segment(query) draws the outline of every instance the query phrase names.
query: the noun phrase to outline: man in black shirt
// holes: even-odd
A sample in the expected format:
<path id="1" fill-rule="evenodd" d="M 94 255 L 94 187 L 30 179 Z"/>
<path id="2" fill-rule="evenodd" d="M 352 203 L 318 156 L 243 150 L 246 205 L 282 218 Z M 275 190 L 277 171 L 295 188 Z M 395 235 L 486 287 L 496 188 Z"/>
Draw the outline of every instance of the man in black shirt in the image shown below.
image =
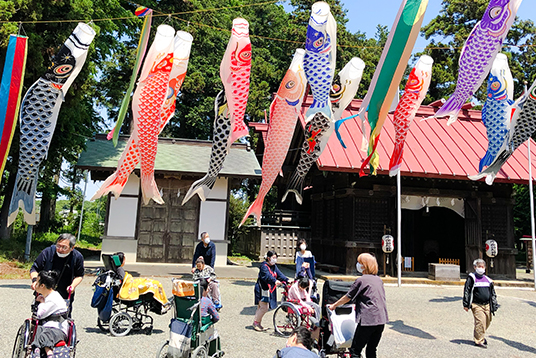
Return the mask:
<path id="1" fill-rule="evenodd" d="M 196 246 L 192 262 L 192 274 L 196 268 L 196 263 L 197 259 L 201 256 L 204 258 L 204 262 L 209 266 L 213 268 L 215 263 L 216 253 L 216 248 L 214 243 L 210 241 L 209 233 L 203 232 L 200 236 L 201 242 Z"/>
<path id="2" fill-rule="evenodd" d="M 58 238 L 55 244 L 43 250 L 35 260 L 30 270 L 30 276 L 32 280 L 31 288 L 35 290 L 38 273 L 41 271 L 55 270 L 58 274 L 58 281 L 55 288 L 65 300 L 69 297 L 69 291 L 72 291 L 71 300 L 74 301 L 74 293 L 75 289 L 82 281 L 84 274 L 84 260 L 82 255 L 73 247 L 76 243 L 76 237 L 70 234 L 61 234 Z M 69 316 L 71 315 L 72 307 L 71 301 Z"/>

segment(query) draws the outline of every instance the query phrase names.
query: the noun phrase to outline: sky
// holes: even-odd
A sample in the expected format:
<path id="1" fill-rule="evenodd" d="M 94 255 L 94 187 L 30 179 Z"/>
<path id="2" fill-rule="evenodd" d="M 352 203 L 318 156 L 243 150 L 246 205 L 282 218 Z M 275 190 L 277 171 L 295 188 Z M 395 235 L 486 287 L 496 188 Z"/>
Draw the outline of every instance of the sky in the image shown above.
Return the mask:
<path id="1" fill-rule="evenodd" d="M 348 10 L 347 16 L 349 20 L 346 26 L 350 32 L 362 31 L 369 37 L 374 37 L 377 25 L 385 25 L 390 29 L 396 16 L 402 0 L 342 0 L 344 8 Z M 536 20 L 536 0 L 523 0 L 518 11 L 518 16 L 522 19 L 529 19 Z M 423 23 L 423 26 L 427 24 L 440 13 L 442 0 L 429 0 L 429 2 Z M 93 183 L 93 181 L 89 180 L 86 195 L 86 199 L 91 198 L 98 189 L 102 182 Z M 421 52 L 429 42 L 420 36 L 417 41 L 413 52 Z M 83 182 L 79 187 L 83 190 Z M 287 12 L 290 7 L 286 6 Z M 437 41 L 442 39 L 436 38 Z"/>

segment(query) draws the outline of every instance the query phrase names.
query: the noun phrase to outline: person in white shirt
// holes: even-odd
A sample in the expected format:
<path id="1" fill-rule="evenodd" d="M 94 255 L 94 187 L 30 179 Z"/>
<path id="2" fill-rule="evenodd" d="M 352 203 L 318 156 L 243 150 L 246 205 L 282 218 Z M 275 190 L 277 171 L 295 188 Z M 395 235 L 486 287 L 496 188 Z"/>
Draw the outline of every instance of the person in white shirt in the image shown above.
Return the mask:
<path id="1" fill-rule="evenodd" d="M 40 302 L 38 306 L 36 316 L 39 322 L 34 340 L 32 343 L 32 349 L 38 353 L 43 349 L 45 350 L 47 357 L 52 357 L 55 345 L 61 341 L 66 341 L 68 330 L 68 321 L 66 320 L 68 309 L 66 302 L 60 294 L 53 289 L 58 278 L 58 273 L 54 271 L 40 271 L 37 277 L 35 288 L 37 294 L 36 301 Z"/>

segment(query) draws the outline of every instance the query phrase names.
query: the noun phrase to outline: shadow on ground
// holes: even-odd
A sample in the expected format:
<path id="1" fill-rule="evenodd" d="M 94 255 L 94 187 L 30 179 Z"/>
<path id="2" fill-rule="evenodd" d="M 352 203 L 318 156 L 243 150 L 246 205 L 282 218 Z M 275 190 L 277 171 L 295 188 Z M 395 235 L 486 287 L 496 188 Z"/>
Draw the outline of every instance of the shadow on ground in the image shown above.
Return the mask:
<path id="1" fill-rule="evenodd" d="M 111 335 L 108 331 L 104 331 L 97 327 L 84 327 L 85 332 L 90 334 L 92 333 L 104 335 Z M 131 335 L 147 335 L 146 330 L 147 329 L 142 329 L 140 330 L 133 330 L 128 334 Z M 159 334 L 166 333 L 162 330 L 153 328 L 152 332 L 153 336 L 155 334 Z"/>
<path id="2" fill-rule="evenodd" d="M 0 288 L 4 288 L 19 289 L 23 289 L 27 290 L 31 289 L 31 286 L 27 284 L 0 284 Z"/>
<path id="3" fill-rule="evenodd" d="M 488 337 L 495 340 L 501 341 L 506 344 L 521 351 L 528 352 L 534 354 L 536 354 L 536 348 L 529 346 L 526 345 L 522 343 L 510 340 L 501 337 L 493 336 Z"/>
<path id="4" fill-rule="evenodd" d="M 256 313 L 257 306 L 252 306 L 248 307 L 244 307 L 240 313 L 240 315 L 251 315 L 251 316 L 255 315 L 255 311 Z"/>
<path id="5" fill-rule="evenodd" d="M 474 341 L 469 340 L 457 339 L 453 339 L 455 340 L 450 340 L 451 343 L 460 344 L 464 344 L 473 346 L 475 345 Z"/>
<path id="6" fill-rule="evenodd" d="M 418 328 L 406 325 L 402 320 L 398 320 L 396 321 L 388 322 L 387 324 L 391 326 L 391 329 L 399 333 L 409 335 L 420 338 L 425 339 L 436 339 L 435 337 L 428 333 Z"/>
<path id="7" fill-rule="evenodd" d="M 251 286 L 251 287 L 255 285 L 255 282 L 252 281 L 236 280 L 232 282 L 233 285 L 244 286 Z"/>
<path id="8" fill-rule="evenodd" d="M 461 301 L 462 299 L 462 298 L 458 296 L 454 296 L 450 297 L 445 296 L 442 298 L 438 298 L 430 299 L 429 302 L 439 303 L 443 303 Z"/>

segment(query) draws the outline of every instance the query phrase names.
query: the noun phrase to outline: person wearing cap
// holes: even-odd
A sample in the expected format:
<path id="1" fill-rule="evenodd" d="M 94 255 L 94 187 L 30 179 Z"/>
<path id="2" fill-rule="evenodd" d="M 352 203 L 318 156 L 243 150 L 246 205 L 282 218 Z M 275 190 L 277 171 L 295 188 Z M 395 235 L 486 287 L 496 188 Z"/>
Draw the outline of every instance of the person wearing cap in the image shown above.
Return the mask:
<path id="1" fill-rule="evenodd" d="M 193 274 L 196 269 L 196 262 L 198 258 L 202 256 L 206 264 L 212 268 L 214 268 L 216 256 L 216 249 L 215 244 L 211 241 L 208 232 L 202 232 L 200 236 L 200 241 L 196 247 L 193 257 L 192 263 L 192 267 L 191 271 Z"/>
<path id="2" fill-rule="evenodd" d="M 255 315 L 253 325 L 253 329 L 257 331 L 263 331 L 265 330 L 261 323 L 263 316 L 267 313 L 269 309 L 273 309 L 277 307 L 277 293 L 276 288 L 282 284 L 282 282 L 288 282 L 288 278 L 278 269 L 276 264 L 277 260 L 277 253 L 269 250 L 266 255 L 266 260 L 261 263 L 258 279 L 255 285 L 254 294 L 255 292 L 255 304 L 258 305 Z"/>

